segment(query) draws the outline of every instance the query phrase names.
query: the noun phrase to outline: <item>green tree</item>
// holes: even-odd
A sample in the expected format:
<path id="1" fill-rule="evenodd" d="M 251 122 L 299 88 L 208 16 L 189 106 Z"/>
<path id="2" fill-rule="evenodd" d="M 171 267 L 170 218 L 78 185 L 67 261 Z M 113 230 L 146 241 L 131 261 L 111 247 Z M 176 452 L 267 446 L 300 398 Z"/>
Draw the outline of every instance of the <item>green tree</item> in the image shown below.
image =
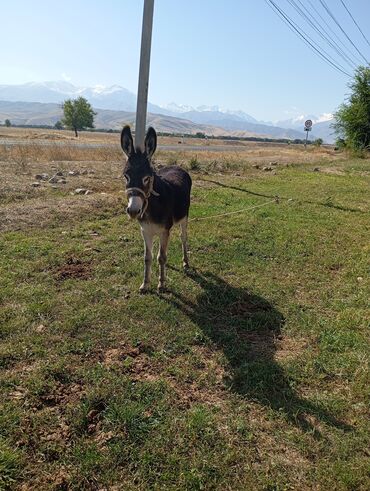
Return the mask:
<path id="1" fill-rule="evenodd" d="M 80 97 L 76 99 L 69 99 L 65 101 L 62 106 L 64 114 L 64 116 L 62 120 L 62 124 L 68 128 L 75 131 L 75 136 L 78 137 L 78 131 L 88 128 L 94 128 L 94 117 L 96 114 L 93 110 L 89 102 L 83 97 Z"/>
<path id="2" fill-rule="evenodd" d="M 11 125 L 11 121 L 9 119 L 5 119 L 5 125 L 6 127 L 10 127 Z"/>
<path id="3" fill-rule="evenodd" d="M 59 130 L 63 129 L 63 125 L 61 121 L 59 120 L 55 123 L 54 128 Z"/>
<path id="4" fill-rule="evenodd" d="M 317 147 L 319 147 L 323 144 L 323 140 L 322 138 L 318 138 L 314 141 L 314 145 Z"/>
<path id="5" fill-rule="evenodd" d="M 370 67 L 361 66 L 356 71 L 353 79 L 349 85 L 351 92 L 346 102 L 340 105 L 336 113 L 334 114 L 335 122 L 333 126 L 338 136 L 344 139 L 347 147 L 357 150 L 370 149 Z"/>

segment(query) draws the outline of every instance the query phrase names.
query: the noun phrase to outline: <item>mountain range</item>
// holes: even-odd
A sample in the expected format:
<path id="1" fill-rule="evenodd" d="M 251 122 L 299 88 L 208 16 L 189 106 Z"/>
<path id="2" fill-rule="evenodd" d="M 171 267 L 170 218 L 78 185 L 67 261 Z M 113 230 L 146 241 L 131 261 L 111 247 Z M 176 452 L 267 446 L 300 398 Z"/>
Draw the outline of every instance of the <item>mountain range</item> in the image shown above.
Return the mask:
<path id="1" fill-rule="evenodd" d="M 8 118 L 16 124 L 54 124 L 61 116 L 61 104 L 65 99 L 82 96 L 88 99 L 97 112 L 95 120 L 97 127 L 117 129 L 121 127 L 123 122 L 133 123 L 134 119 L 134 113 L 136 109 L 136 95 L 120 85 L 87 87 L 79 87 L 65 81 L 51 82 L 34 82 L 18 85 L 0 85 L 0 121 Z M 303 127 L 305 119 L 312 119 L 314 126 L 310 139 L 320 137 L 330 144 L 334 139 L 330 126 L 332 122 L 332 114 L 325 114 L 318 117 L 314 115 L 304 115 L 291 119 L 279 121 L 275 123 L 259 121 L 244 111 L 227 109 L 216 106 L 202 106 L 194 107 L 171 103 L 163 107 L 149 102 L 148 107 L 149 116 L 148 120 L 150 124 L 155 124 L 158 131 L 181 132 L 193 133 L 200 131 L 216 135 L 226 134 L 236 136 L 259 136 L 277 138 L 305 138 Z"/>

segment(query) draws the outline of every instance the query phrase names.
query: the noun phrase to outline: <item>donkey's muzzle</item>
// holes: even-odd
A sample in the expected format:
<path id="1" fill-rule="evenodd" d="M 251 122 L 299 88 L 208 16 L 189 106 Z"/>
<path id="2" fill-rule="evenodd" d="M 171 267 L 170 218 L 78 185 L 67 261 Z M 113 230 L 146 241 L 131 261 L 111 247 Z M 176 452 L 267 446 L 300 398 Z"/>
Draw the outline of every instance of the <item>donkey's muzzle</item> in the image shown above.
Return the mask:
<path id="1" fill-rule="evenodd" d="M 143 199 L 139 196 L 130 196 L 127 208 L 127 214 L 131 217 L 129 218 L 134 219 L 136 218 L 141 214 L 143 206 Z"/>

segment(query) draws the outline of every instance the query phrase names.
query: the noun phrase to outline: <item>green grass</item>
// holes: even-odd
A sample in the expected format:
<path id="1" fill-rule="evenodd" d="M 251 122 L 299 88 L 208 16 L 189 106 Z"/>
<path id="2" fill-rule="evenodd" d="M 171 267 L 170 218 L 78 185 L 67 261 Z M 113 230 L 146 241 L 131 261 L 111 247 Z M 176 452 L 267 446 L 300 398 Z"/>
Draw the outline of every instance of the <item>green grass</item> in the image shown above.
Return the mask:
<path id="1" fill-rule="evenodd" d="M 172 235 L 169 252 L 168 293 L 156 295 L 154 277 L 152 293 L 142 296 L 137 292 L 141 282 L 143 247 L 137 224 L 128 221 L 117 209 L 85 212 L 76 220 L 4 233 L 0 239 L 0 340 L 1 396 L 0 405 L 0 489 L 252 490 L 369 490 L 368 429 L 368 276 L 369 230 L 367 161 L 354 161 L 340 164 L 341 175 L 313 172 L 310 165 L 299 165 L 260 175 L 195 174 L 191 217 L 200 217 L 254 206 L 279 196 L 279 203 L 218 219 L 191 222 L 189 229 L 191 272 L 186 276 L 181 270 L 181 250 L 177 229 Z"/>

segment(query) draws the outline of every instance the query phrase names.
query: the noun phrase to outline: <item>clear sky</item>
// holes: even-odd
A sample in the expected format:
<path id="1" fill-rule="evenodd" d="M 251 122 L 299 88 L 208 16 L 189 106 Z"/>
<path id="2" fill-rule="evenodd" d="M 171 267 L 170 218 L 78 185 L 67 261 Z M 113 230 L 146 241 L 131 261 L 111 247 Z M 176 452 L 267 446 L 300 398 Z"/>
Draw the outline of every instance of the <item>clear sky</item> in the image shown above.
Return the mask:
<path id="1" fill-rule="evenodd" d="M 258 119 L 267 120 L 283 119 L 302 114 L 318 114 L 332 112 L 343 100 L 346 93 L 348 78 L 325 64 L 289 30 L 263 0 L 155 0 L 155 5 L 149 98 L 151 102 L 162 105 L 173 102 L 191 105 L 218 105 L 232 109 L 242 109 Z M 32 81 L 69 80 L 76 85 L 108 85 L 119 84 L 136 93 L 137 84 L 143 0 L 65 0 L 61 1 L 41 0 L 0 0 L 2 22 L 0 52 L 0 84 L 16 84 Z M 370 48 L 361 36 L 339 0 L 326 0 L 327 4 L 366 57 L 370 59 Z M 370 40 L 370 0 L 345 0 L 346 4 L 366 35 Z M 304 21 L 295 14 L 287 0 L 274 0 L 304 27 Z M 310 0 L 313 4 L 324 12 L 318 0 Z M 302 2 L 309 9 L 309 2 Z"/>

